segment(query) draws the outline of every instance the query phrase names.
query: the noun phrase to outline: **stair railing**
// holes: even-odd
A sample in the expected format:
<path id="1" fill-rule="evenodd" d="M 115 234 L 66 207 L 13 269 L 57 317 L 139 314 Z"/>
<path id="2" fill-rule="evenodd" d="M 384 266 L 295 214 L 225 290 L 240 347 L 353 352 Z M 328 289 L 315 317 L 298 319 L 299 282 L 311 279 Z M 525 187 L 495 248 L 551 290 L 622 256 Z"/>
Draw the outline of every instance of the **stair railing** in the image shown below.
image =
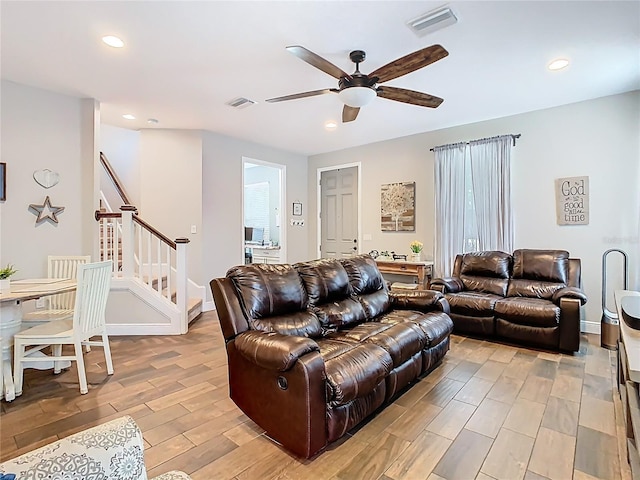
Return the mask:
<path id="1" fill-rule="evenodd" d="M 131 204 L 130 198 L 127 194 L 122 183 L 109 162 L 106 156 L 103 152 L 100 152 L 100 161 L 118 194 L 126 206 Z"/>
<path id="2" fill-rule="evenodd" d="M 188 321 L 187 245 L 190 239 L 182 238 L 172 240 L 138 216 L 136 207 L 132 205 L 123 205 L 120 212 L 95 212 L 95 217 L 98 222 L 101 260 L 113 260 L 113 274 L 114 278 L 135 279 L 176 306 L 180 313 L 182 333 L 186 333 Z"/>

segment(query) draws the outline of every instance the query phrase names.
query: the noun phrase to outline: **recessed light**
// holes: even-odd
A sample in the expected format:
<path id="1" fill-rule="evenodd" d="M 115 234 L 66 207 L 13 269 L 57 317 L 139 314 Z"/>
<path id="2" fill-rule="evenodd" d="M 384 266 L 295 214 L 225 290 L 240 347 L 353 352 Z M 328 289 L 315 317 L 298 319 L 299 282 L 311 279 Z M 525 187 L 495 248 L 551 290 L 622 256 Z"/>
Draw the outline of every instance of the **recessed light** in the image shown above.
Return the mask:
<path id="1" fill-rule="evenodd" d="M 128 120 L 134 120 L 137 118 L 134 115 L 130 114 L 126 114 L 122 115 L 122 117 Z"/>
<path id="2" fill-rule="evenodd" d="M 103 38 L 102 36 L 102 41 L 109 46 L 116 48 L 120 48 L 124 47 L 124 41 L 119 38 L 115 36 L 104 36 Z"/>
<path id="3" fill-rule="evenodd" d="M 333 130 L 337 128 L 337 123 L 332 121 L 328 121 L 324 125 L 327 130 Z"/>
<path id="4" fill-rule="evenodd" d="M 548 64 L 548 69 L 553 71 L 562 69 L 568 66 L 570 62 L 566 59 L 557 59 L 555 60 L 554 60 Z"/>
<path id="5" fill-rule="evenodd" d="M 160 121 L 154 118 L 149 118 L 148 120 L 147 118 L 147 123 L 150 124 L 158 124 L 159 122 Z"/>

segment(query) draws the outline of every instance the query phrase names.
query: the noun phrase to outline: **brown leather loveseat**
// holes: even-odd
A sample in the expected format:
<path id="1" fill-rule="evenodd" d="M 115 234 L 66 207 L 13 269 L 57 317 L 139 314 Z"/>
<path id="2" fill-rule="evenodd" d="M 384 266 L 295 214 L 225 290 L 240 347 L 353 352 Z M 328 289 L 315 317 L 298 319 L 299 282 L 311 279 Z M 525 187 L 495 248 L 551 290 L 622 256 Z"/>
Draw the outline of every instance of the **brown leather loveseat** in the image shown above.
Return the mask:
<path id="1" fill-rule="evenodd" d="M 403 294 L 390 293 L 373 259 L 368 254 L 343 260 L 327 259 L 289 265 L 252 264 L 231 268 L 225 278 L 213 279 L 210 283 L 226 344 L 228 359 L 230 396 L 237 405 L 272 438 L 297 455 L 308 458 L 361 422 L 417 378 L 433 369 L 448 351 L 453 323 L 447 314 L 448 306 L 442 294 L 431 291 Z"/>
<path id="2" fill-rule="evenodd" d="M 455 326 L 455 332 L 498 337 L 523 344 L 566 351 L 578 351 L 580 338 L 580 306 L 585 304 L 587 300 L 581 285 L 581 265 L 579 259 L 570 259 L 568 252 L 561 250 L 537 250 L 519 249 L 511 255 L 498 251 L 475 252 L 456 256 L 452 277 L 434 279 L 431 283 L 431 288 L 443 293 L 450 305 L 450 314 Z"/>

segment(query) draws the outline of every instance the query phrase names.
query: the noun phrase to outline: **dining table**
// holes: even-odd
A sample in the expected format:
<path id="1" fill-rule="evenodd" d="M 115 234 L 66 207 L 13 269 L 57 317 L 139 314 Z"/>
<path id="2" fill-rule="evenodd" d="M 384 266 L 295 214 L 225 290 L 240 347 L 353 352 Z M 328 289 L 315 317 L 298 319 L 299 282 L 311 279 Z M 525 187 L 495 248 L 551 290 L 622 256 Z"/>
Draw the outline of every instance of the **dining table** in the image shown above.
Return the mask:
<path id="1" fill-rule="evenodd" d="M 21 330 L 22 318 L 22 301 L 34 300 L 51 295 L 60 294 L 75 291 L 78 283 L 75 279 L 42 278 L 44 279 L 27 279 L 12 281 L 10 285 L 10 291 L 0 291 L 0 329 L 2 364 L 2 372 L 4 383 L 4 388 L 0 395 L 7 401 L 15 400 L 15 394 L 12 364 L 13 358 L 12 354 L 13 336 Z M 34 368 L 43 370 L 53 368 L 53 361 L 49 362 L 33 362 L 33 364 L 25 365 L 26 368 Z M 69 365 L 60 365 L 64 368 Z"/>

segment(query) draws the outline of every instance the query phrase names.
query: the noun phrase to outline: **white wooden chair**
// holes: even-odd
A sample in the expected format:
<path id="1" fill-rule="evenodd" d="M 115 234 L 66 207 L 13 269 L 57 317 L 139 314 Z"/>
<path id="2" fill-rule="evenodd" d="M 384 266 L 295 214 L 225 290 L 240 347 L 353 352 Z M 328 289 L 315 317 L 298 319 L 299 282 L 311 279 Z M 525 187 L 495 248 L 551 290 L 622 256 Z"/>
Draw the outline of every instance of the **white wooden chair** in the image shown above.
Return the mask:
<path id="1" fill-rule="evenodd" d="M 82 345 L 103 346 L 108 375 L 113 374 L 113 366 L 105 322 L 105 315 L 107 300 L 110 288 L 112 261 L 83 264 L 78 265 L 76 298 L 73 319 L 48 322 L 20 332 L 14 336 L 14 380 L 16 395 L 22 394 L 24 362 L 32 362 L 55 361 L 55 370 L 60 371 L 56 363 L 66 360 L 76 361 L 81 393 L 85 395 L 88 391 Z M 74 345 L 74 355 L 62 356 L 62 345 Z M 52 356 L 43 355 L 41 350 L 48 346 L 52 346 Z M 101 336 L 101 341 L 90 341 L 93 336 Z"/>
<path id="2" fill-rule="evenodd" d="M 46 321 L 62 320 L 71 318 L 73 315 L 73 309 L 75 301 L 75 292 L 69 292 L 45 297 L 45 309 L 41 310 L 37 310 L 23 314 L 22 322 L 25 327 L 32 327 L 41 324 Z M 91 260 L 91 256 L 48 256 L 48 278 L 57 278 L 61 279 L 66 278 L 72 279 L 76 278 L 78 265 L 89 263 Z"/>

